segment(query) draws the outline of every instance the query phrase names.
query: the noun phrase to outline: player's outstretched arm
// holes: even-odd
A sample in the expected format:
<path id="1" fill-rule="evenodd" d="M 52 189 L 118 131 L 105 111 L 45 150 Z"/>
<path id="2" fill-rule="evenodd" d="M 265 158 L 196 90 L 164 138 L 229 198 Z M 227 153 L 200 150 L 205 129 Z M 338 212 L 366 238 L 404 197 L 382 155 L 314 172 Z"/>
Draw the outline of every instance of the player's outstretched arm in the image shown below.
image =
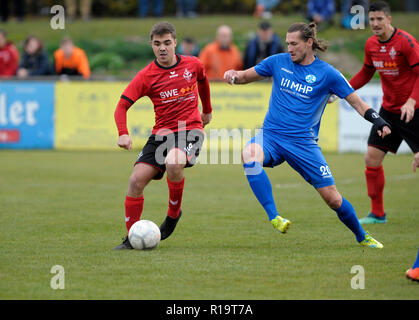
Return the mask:
<path id="1" fill-rule="evenodd" d="M 261 80 L 265 78 L 266 77 L 261 76 L 255 71 L 254 67 L 241 71 L 231 70 L 226 71 L 224 75 L 224 81 L 230 84 L 246 84 L 252 82 Z"/>
<path id="2" fill-rule="evenodd" d="M 349 82 L 351 86 L 352 86 L 354 90 L 357 90 L 362 87 L 369 82 L 372 78 L 376 70 L 373 66 L 367 66 L 365 63 L 362 68 Z"/>
<path id="3" fill-rule="evenodd" d="M 390 125 L 377 113 L 370 107 L 360 98 L 356 92 L 352 92 L 352 93 L 348 95 L 345 99 L 356 111 L 368 121 L 372 123 L 376 128 L 379 136 L 383 138 L 391 133 Z"/>

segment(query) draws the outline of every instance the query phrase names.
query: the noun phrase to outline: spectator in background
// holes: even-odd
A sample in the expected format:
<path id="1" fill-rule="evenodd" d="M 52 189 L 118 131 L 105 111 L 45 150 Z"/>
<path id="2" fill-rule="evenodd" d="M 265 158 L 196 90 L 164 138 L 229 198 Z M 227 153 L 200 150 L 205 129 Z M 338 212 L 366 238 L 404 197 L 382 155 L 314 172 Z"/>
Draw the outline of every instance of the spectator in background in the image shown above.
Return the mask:
<path id="1" fill-rule="evenodd" d="M 182 39 L 181 44 L 178 51 L 179 54 L 187 56 L 199 56 L 199 48 L 194 40 L 195 39 L 193 39 L 189 37 L 186 37 Z"/>
<path id="2" fill-rule="evenodd" d="M 333 24 L 333 19 L 335 12 L 335 5 L 334 0 L 309 0 L 307 4 L 307 18 L 310 22 L 314 21 L 317 25 L 317 29 L 320 31 Z"/>
<path id="3" fill-rule="evenodd" d="M 351 21 L 354 16 L 357 13 L 351 13 L 351 8 L 356 5 L 360 5 L 364 8 L 365 16 L 365 22 L 364 20 L 365 25 L 368 25 L 368 18 L 369 0 L 343 0 L 342 3 L 342 10 L 341 25 L 342 27 L 347 29 L 351 29 Z"/>
<path id="4" fill-rule="evenodd" d="M 258 29 L 257 35 L 252 39 L 248 42 L 245 50 L 244 63 L 244 69 L 247 69 L 253 67 L 267 57 L 271 56 L 271 55 L 284 52 L 284 48 L 280 39 L 278 35 L 275 34 L 270 22 L 264 21 L 259 24 Z"/>
<path id="5" fill-rule="evenodd" d="M 14 3 L 14 7 L 15 15 L 17 19 L 17 21 L 23 21 L 24 17 L 24 13 L 25 1 L 23 0 L 16 0 L 12 1 L 6 0 L 0 0 L 0 4 L 1 20 L 3 22 L 7 22 L 9 17 L 9 2 L 13 2 Z"/>
<path id="6" fill-rule="evenodd" d="M 61 75 L 65 74 L 68 75 L 80 75 L 86 79 L 90 77 L 90 70 L 88 60 L 85 53 L 82 49 L 75 46 L 73 42 L 70 38 L 64 38 L 61 42 L 60 48 L 54 52 L 55 66 L 55 70 L 56 74 Z"/>
<path id="7" fill-rule="evenodd" d="M 253 16 L 257 18 L 269 19 L 272 18 L 272 9 L 281 1 L 279 0 L 257 0 L 255 10 Z"/>
<path id="8" fill-rule="evenodd" d="M 11 77 L 15 75 L 18 67 L 19 58 L 19 54 L 16 48 L 13 43 L 7 40 L 7 32 L 4 30 L 0 30 L 0 77 Z"/>
<path id="9" fill-rule="evenodd" d="M 163 11 L 164 7 L 163 0 L 143 0 L 138 0 L 138 14 L 141 18 L 145 18 L 148 14 L 150 5 L 150 2 L 152 1 L 154 6 L 153 10 L 153 14 L 155 17 L 159 17 L 163 15 Z"/>
<path id="10" fill-rule="evenodd" d="M 47 75 L 51 73 L 50 65 L 48 60 L 48 56 L 44 50 L 42 42 L 34 36 L 30 36 L 25 39 L 24 45 L 24 50 L 21 61 L 18 68 L 17 72 L 17 76 L 21 78 L 25 78 L 29 76 Z"/>
<path id="11" fill-rule="evenodd" d="M 67 0 L 65 2 L 66 9 L 65 7 L 69 20 L 75 20 L 77 15 L 77 7 L 78 1 L 80 1 L 80 10 L 81 16 L 84 21 L 88 21 L 90 20 L 91 12 L 91 0 Z"/>
<path id="12" fill-rule="evenodd" d="M 217 28 L 215 41 L 206 45 L 200 53 L 199 57 L 204 66 L 209 80 L 223 80 L 224 72 L 230 69 L 241 70 L 243 67 L 243 63 L 240 51 L 232 42 L 232 31 L 230 27 L 226 25 L 222 25 Z"/>
<path id="13" fill-rule="evenodd" d="M 196 8 L 196 0 L 176 0 L 177 9 L 176 16 L 180 18 L 181 17 L 186 17 L 193 18 L 197 17 Z"/>

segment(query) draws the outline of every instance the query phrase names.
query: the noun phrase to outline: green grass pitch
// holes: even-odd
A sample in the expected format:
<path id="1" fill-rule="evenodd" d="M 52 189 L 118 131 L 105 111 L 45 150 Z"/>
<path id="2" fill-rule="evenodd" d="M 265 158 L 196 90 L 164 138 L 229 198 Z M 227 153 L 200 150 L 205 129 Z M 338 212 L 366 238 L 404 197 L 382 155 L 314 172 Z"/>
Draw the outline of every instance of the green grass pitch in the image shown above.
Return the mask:
<path id="1" fill-rule="evenodd" d="M 15 151 L 2 151 L 0 157 L 0 299 L 9 299 L 419 299 L 418 285 L 405 279 L 404 273 L 413 263 L 419 246 L 419 173 L 413 174 L 411 167 L 412 155 L 388 156 L 384 163 L 386 175 L 385 205 L 389 221 L 388 225 L 372 225 L 365 228 L 384 244 L 383 250 L 366 249 L 358 245 L 353 235 L 338 219 L 335 213 L 324 204 L 315 190 L 310 186 L 286 164 L 267 171 L 273 186 L 275 199 L 281 215 L 293 221 L 289 234 L 283 235 L 275 232 L 250 190 L 240 165 L 199 165 L 186 171 L 186 181 L 183 202 L 183 216 L 174 234 L 152 251 L 112 251 L 125 233 L 123 201 L 135 153 L 121 151 L 105 152 Z M 368 212 L 369 200 L 366 195 L 363 158 L 361 154 L 325 154 L 339 190 L 354 206 L 360 218 Z M 168 196 L 166 180 L 152 182 L 145 191 L 145 204 L 142 218 L 153 220 L 159 225 L 166 215 Z M 59 264 L 65 268 L 65 290 L 54 290 L 50 288 L 51 267 Z M 351 289 L 351 267 L 359 264 L 365 269 L 365 289 Z"/>

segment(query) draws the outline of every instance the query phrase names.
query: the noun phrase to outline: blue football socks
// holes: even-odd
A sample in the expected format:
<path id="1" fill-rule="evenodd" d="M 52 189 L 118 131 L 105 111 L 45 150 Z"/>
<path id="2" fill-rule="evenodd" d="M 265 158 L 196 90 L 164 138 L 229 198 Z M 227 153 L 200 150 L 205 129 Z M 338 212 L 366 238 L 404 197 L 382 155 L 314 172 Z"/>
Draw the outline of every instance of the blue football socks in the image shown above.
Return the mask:
<path id="1" fill-rule="evenodd" d="M 258 200 L 265 210 L 270 220 L 274 219 L 278 214 L 272 192 L 272 187 L 269 179 L 261 164 L 257 162 L 244 163 L 243 165 L 247 179 L 252 190 Z M 346 199 L 342 197 L 342 203 L 341 207 L 335 210 L 339 218 L 355 235 L 358 242 L 365 240 L 365 232 L 360 224 L 353 207 Z"/>
<path id="2" fill-rule="evenodd" d="M 365 232 L 360 224 L 353 207 L 350 203 L 349 201 L 342 197 L 342 204 L 340 208 L 336 209 L 334 209 L 336 212 L 340 220 L 355 234 L 356 238 L 356 239 L 359 243 L 365 239 Z"/>
<path id="3" fill-rule="evenodd" d="M 265 210 L 268 216 L 269 220 L 274 219 L 278 214 L 275 203 L 273 197 L 272 191 L 272 187 L 269 179 L 266 173 L 263 168 L 259 162 L 252 162 L 243 164 L 244 170 L 248 181 L 253 192 L 258 200 Z"/>
<path id="4" fill-rule="evenodd" d="M 419 268 L 419 251 L 418 249 L 418 253 L 415 263 L 413 265 L 412 269 Z"/>

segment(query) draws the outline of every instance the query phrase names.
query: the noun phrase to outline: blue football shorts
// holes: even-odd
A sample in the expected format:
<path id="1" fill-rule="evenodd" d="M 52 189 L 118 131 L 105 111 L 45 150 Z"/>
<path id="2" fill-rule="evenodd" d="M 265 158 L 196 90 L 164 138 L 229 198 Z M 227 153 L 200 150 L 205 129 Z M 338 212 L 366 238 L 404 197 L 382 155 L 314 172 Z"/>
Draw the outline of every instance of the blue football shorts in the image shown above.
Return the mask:
<path id="1" fill-rule="evenodd" d="M 314 139 L 304 138 L 290 138 L 265 129 L 261 131 L 249 141 L 247 145 L 254 143 L 259 144 L 263 149 L 265 157 L 263 167 L 274 167 L 280 165 L 285 161 L 305 179 L 309 183 L 316 188 L 321 188 L 335 184 L 331 171 L 317 143 Z"/>

